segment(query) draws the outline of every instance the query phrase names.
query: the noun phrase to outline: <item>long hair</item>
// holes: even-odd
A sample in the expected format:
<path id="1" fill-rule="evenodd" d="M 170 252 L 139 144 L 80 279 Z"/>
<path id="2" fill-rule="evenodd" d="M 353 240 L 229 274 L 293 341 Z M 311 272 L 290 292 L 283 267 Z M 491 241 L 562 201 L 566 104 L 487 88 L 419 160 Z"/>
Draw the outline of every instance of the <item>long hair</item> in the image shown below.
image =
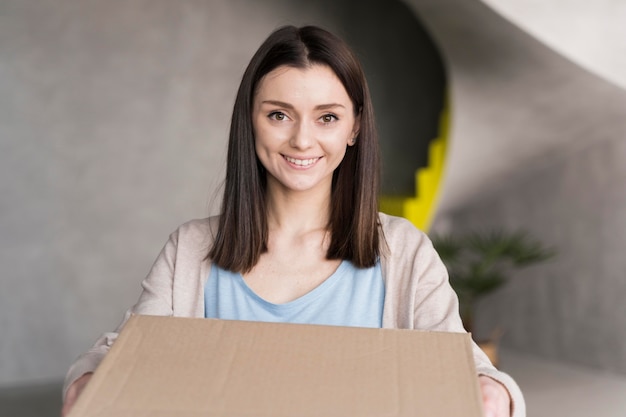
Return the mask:
<path id="1" fill-rule="evenodd" d="M 313 26 L 296 27 L 284 26 L 273 32 L 257 50 L 244 73 L 235 101 L 230 130 L 224 193 L 218 230 L 208 256 L 217 266 L 236 272 L 248 272 L 256 265 L 262 253 L 267 250 L 268 231 L 265 195 L 266 187 L 266 173 L 255 152 L 255 141 L 252 120 L 252 106 L 257 87 L 264 76 L 280 66 L 307 68 L 314 64 L 328 66 L 340 80 L 352 102 L 356 117 L 360 115 L 360 129 L 354 145 L 347 148 L 344 158 L 333 174 L 329 223 L 330 243 L 326 258 L 348 260 L 360 268 L 373 266 L 379 257 L 379 237 L 377 203 L 380 168 L 378 142 L 370 94 L 361 65 L 346 43 L 326 30 Z"/>

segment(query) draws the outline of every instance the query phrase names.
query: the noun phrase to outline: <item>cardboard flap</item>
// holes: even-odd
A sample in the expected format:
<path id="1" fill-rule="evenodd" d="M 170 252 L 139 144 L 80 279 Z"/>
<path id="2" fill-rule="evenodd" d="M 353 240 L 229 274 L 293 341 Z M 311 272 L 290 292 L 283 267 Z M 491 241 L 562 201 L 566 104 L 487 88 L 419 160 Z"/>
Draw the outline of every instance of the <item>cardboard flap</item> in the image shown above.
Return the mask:
<path id="1" fill-rule="evenodd" d="M 148 316 L 135 316 L 130 319 L 116 342 L 99 367 L 71 413 L 71 417 L 216 416 L 292 417 L 296 416 L 353 417 L 382 416 L 481 417 L 481 402 L 471 351 L 471 340 L 468 334 L 285 324 Z"/>

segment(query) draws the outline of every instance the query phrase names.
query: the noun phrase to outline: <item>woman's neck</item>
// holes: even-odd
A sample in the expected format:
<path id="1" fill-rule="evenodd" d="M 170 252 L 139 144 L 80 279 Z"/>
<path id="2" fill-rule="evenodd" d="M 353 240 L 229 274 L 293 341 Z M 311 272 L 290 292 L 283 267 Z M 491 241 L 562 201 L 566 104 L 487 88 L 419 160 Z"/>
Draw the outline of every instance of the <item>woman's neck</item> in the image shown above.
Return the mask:
<path id="1" fill-rule="evenodd" d="M 270 231 L 275 230 L 291 233 L 306 233 L 315 230 L 326 229 L 329 221 L 330 203 L 330 191 L 324 192 L 309 191 L 301 192 L 297 192 L 268 188 L 267 197 L 267 202 L 268 224 Z"/>

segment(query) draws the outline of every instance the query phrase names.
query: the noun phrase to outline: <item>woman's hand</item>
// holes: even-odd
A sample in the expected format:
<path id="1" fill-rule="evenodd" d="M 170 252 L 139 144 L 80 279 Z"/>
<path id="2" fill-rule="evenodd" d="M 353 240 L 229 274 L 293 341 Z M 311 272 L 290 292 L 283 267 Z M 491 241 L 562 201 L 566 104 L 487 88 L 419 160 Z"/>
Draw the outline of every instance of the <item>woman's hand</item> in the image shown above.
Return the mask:
<path id="1" fill-rule="evenodd" d="M 504 386 L 490 377 L 484 376 L 479 376 L 479 383 L 482 394 L 483 406 L 485 417 L 510 417 L 511 400 L 508 392 Z"/>
<path id="2" fill-rule="evenodd" d="M 66 417 L 69 413 L 71 409 L 80 395 L 91 378 L 93 374 L 92 372 L 83 375 L 75 381 L 72 384 L 68 389 L 66 395 L 61 413 L 62 417 Z"/>

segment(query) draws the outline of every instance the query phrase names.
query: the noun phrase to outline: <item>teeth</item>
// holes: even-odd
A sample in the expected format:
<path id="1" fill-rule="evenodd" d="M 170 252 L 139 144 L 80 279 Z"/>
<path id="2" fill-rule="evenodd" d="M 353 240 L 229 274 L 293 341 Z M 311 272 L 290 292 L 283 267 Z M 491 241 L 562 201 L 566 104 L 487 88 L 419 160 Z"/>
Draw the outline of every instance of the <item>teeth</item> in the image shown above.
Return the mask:
<path id="1" fill-rule="evenodd" d="M 319 158 L 305 159 L 297 159 L 285 156 L 285 159 L 289 162 L 296 165 L 301 166 L 308 166 L 316 162 Z"/>

